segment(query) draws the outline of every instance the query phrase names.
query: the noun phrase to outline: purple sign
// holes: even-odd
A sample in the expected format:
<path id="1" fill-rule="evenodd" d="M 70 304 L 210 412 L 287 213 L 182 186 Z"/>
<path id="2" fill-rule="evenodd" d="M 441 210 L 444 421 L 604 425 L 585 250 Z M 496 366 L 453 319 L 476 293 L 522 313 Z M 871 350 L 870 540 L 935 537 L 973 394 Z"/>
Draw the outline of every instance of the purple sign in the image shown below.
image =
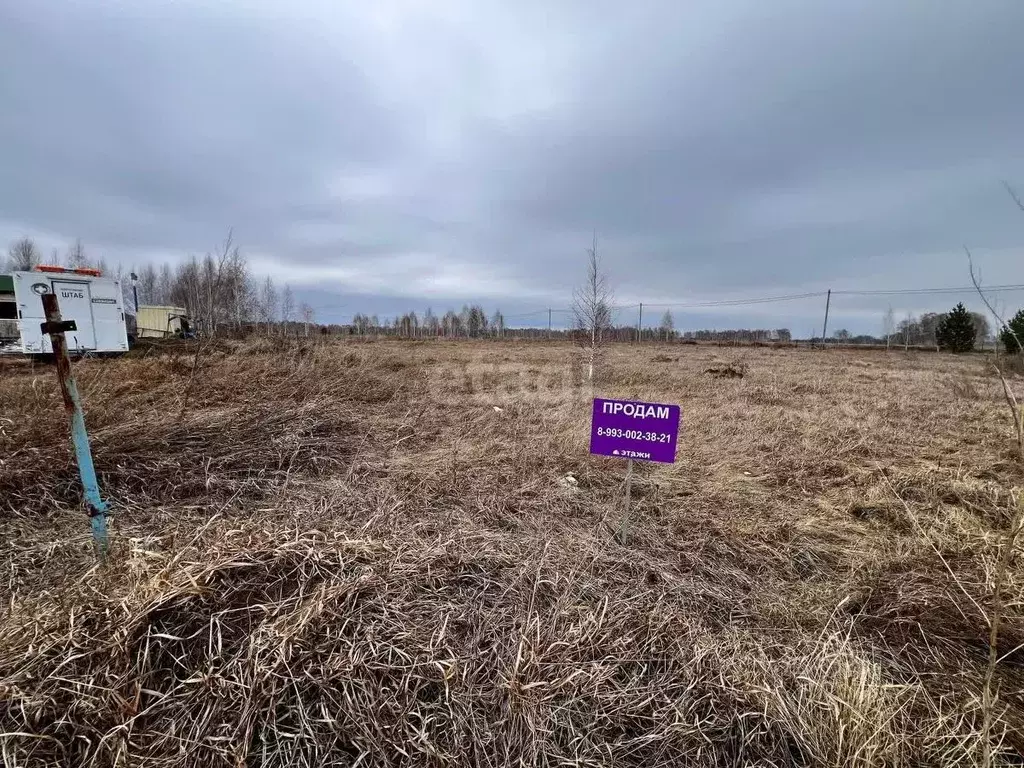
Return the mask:
<path id="1" fill-rule="evenodd" d="M 590 450 L 592 454 L 615 456 L 630 459 L 674 463 L 680 418 L 680 406 L 674 405 L 595 398 L 593 404 L 592 428 Z"/>

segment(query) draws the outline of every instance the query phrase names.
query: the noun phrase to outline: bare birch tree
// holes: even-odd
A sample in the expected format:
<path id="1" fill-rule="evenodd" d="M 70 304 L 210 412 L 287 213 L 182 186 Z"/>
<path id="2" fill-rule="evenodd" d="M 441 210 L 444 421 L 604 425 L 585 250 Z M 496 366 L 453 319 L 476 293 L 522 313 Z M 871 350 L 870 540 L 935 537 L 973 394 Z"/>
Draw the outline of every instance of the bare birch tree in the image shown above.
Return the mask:
<path id="1" fill-rule="evenodd" d="M 667 308 L 662 317 L 660 325 L 664 340 L 668 341 L 673 337 L 675 328 L 673 316 Z"/>
<path id="2" fill-rule="evenodd" d="M 247 261 L 235 246 L 231 251 L 225 264 L 226 273 L 224 277 L 222 289 L 224 294 L 225 320 L 233 321 L 237 332 L 241 332 L 243 321 L 254 315 L 254 296 L 253 285 L 249 272 Z"/>
<path id="3" fill-rule="evenodd" d="M 79 237 L 68 249 L 65 259 L 67 268 L 81 268 L 89 266 L 87 256 L 84 247 Z"/>
<path id="4" fill-rule="evenodd" d="M 428 307 L 423 317 L 423 326 L 427 335 L 434 336 L 438 336 L 440 325 L 438 318 L 433 313 L 432 308 Z"/>
<path id="5" fill-rule="evenodd" d="M 38 249 L 33 241 L 28 236 L 17 240 L 11 244 L 8 254 L 9 268 L 12 271 L 28 271 L 33 269 L 40 264 L 41 257 Z"/>
<path id="6" fill-rule="evenodd" d="M 167 304 L 173 301 L 171 297 L 174 279 L 171 265 L 165 262 L 161 265 L 154 291 L 154 295 L 151 299 L 152 303 L 157 304 Z"/>
<path id="7" fill-rule="evenodd" d="M 261 288 L 259 305 L 260 317 L 266 324 L 267 335 L 270 335 L 272 326 L 277 317 L 278 303 L 278 295 L 271 276 L 267 276 Z"/>
<path id="8" fill-rule="evenodd" d="M 887 352 L 890 347 L 891 338 L 895 330 L 895 318 L 893 309 L 890 305 L 883 317 L 883 333 L 885 337 Z"/>
<path id="9" fill-rule="evenodd" d="M 243 276 L 246 270 L 244 258 L 233 244 L 231 230 L 216 253 L 206 253 L 202 259 L 193 256 L 179 265 L 174 271 L 161 269 L 158 292 L 162 293 L 167 289 L 165 300 L 176 305 L 185 307 L 190 318 L 201 332 L 210 336 L 216 335 L 220 328 L 231 323 L 240 324 L 240 314 L 238 303 L 241 297 L 235 289 L 239 271 Z"/>
<path id="10" fill-rule="evenodd" d="M 281 318 L 285 335 L 289 329 L 289 325 L 293 318 L 295 310 L 295 302 L 293 292 L 289 284 L 285 284 L 281 298 Z"/>
<path id="11" fill-rule="evenodd" d="M 505 327 L 505 320 L 503 315 L 500 310 L 496 310 L 491 319 L 491 327 L 494 332 L 494 335 L 498 338 L 504 337 Z"/>
<path id="12" fill-rule="evenodd" d="M 138 271 L 138 283 L 137 288 L 140 298 L 140 302 L 150 304 L 157 304 L 157 274 L 156 270 L 152 264 L 147 264 Z"/>
<path id="13" fill-rule="evenodd" d="M 302 303 L 300 307 L 300 311 L 304 326 L 304 335 L 309 336 L 309 327 L 314 322 L 315 316 L 313 308 L 307 303 Z"/>
<path id="14" fill-rule="evenodd" d="M 462 326 L 461 317 L 452 310 L 448 310 L 443 317 L 441 321 L 441 325 L 443 329 L 444 335 L 448 338 L 456 338 L 458 335 Z"/>
<path id="15" fill-rule="evenodd" d="M 611 327 L 611 309 L 612 293 L 607 276 L 602 269 L 597 252 L 595 235 L 591 248 L 587 250 L 588 255 L 586 280 L 582 286 L 574 291 L 572 309 L 575 329 L 588 360 L 588 380 L 592 381 L 598 351 Z"/>

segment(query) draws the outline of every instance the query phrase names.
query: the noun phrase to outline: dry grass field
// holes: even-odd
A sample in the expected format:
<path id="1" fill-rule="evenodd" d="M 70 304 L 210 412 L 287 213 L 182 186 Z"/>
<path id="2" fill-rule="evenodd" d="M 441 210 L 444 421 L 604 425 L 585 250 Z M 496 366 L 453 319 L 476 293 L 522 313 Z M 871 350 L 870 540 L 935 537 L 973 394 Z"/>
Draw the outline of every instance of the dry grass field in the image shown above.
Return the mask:
<path id="1" fill-rule="evenodd" d="M 16 766 L 668 766 L 972 766 L 982 764 L 982 699 L 998 546 L 1023 477 L 1003 391 L 980 356 L 658 346 L 609 348 L 590 387 L 570 346 L 544 343 L 344 342 L 289 346 L 260 340 L 210 349 L 193 375 L 192 353 L 167 352 L 75 364 L 103 490 L 112 503 L 113 555 L 99 567 L 93 555 L 52 367 L 0 366 L 0 766 Z M 588 455 L 590 400 L 594 395 L 680 403 L 684 419 L 676 465 L 637 465 L 631 516 L 623 522 L 624 462 Z M 1007 570 L 990 743 L 993 765 L 1021 764 L 1024 741 L 1024 563 L 1016 555 Z M 704 371 L 727 363 L 745 366 L 743 378 L 718 378 Z"/>

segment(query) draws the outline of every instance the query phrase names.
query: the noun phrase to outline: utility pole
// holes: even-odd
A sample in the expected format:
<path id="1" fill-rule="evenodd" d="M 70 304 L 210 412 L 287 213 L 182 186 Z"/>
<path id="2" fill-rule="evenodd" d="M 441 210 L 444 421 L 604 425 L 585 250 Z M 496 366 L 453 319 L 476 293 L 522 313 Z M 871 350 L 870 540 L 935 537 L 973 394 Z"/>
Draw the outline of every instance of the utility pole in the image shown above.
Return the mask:
<path id="1" fill-rule="evenodd" d="M 638 343 L 642 342 L 642 314 L 643 306 L 642 301 L 639 305 L 639 311 L 637 331 L 638 335 Z"/>
<path id="2" fill-rule="evenodd" d="M 552 323 L 552 310 L 548 307 L 548 322 L 547 339 L 549 340 L 551 339 Z"/>
<path id="3" fill-rule="evenodd" d="M 827 327 L 830 303 L 831 289 L 828 289 L 827 296 L 823 329 L 822 338 L 822 344 L 823 348 L 825 347 L 827 335 Z"/>

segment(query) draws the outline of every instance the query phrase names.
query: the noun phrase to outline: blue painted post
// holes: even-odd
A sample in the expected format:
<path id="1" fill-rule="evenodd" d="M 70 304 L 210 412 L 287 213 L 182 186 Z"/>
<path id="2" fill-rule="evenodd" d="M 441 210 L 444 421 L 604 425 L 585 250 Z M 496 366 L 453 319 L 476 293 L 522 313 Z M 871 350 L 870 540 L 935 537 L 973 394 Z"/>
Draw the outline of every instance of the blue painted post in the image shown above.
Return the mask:
<path id="1" fill-rule="evenodd" d="M 72 439 L 95 546 L 100 557 L 105 557 L 108 549 L 108 537 L 106 521 L 107 508 L 101 497 L 93 462 L 80 399 L 72 372 L 64 331 L 77 329 L 74 321 L 62 321 L 56 294 L 48 293 L 41 296 L 46 322 L 42 324 L 42 330 L 49 335 L 58 373 L 58 377 L 66 410 L 70 419 Z"/>

